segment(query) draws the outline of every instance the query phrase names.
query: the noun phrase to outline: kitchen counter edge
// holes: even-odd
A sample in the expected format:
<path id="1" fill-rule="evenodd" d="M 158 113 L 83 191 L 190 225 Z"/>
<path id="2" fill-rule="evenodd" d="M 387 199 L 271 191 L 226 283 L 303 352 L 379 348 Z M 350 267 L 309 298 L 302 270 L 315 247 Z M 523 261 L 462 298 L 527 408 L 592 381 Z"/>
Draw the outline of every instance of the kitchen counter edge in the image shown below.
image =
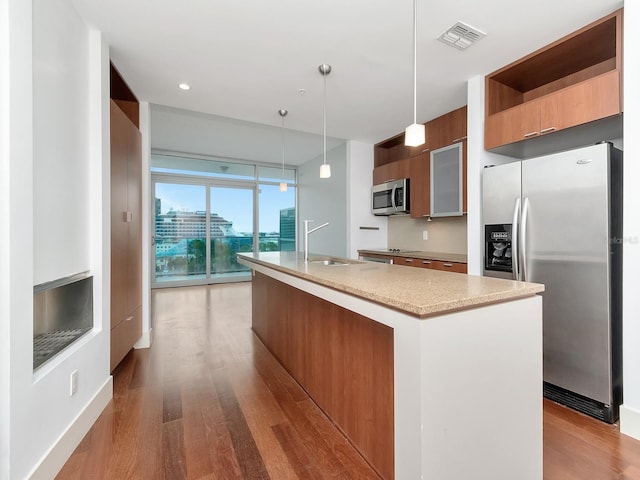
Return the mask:
<path id="1" fill-rule="evenodd" d="M 477 308 L 485 305 L 528 297 L 543 292 L 545 285 L 424 269 L 409 269 L 393 265 L 343 260 L 353 265 L 346 267 L 329 267 L 305 263 L 301 255 L 293 252 L 238 253 L 238 260 L 245 265 L 256 264 L 361 298 L 405 313 L 422 319 L 456 311 Z M 415 288 L 416 282 L 423 282 L 430 287 L 421 289 L 409 288 L 400 284 L 404 281 Z M 376 270 L 374 280 L 370 281 L 371 267 Z M 317 255 L 313 259 L 337 258 Z"/>

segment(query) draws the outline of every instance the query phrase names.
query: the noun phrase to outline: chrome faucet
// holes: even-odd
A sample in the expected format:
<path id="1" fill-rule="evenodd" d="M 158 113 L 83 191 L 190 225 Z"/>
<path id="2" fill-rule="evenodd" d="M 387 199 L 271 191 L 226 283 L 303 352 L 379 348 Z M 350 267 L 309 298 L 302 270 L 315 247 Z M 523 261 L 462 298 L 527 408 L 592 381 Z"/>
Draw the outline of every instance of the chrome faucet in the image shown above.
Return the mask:
<path id="1" fill-rule="evenodd" d="M 308 239 L 310 234 L 330 224 L 327 222 L 314 228 L 309 231 L 309 223 L 314 222 L 311 220 L 304 220 L 304 261 L 307 262 L 308 260 L 309 249 L 308 248 Z"/>

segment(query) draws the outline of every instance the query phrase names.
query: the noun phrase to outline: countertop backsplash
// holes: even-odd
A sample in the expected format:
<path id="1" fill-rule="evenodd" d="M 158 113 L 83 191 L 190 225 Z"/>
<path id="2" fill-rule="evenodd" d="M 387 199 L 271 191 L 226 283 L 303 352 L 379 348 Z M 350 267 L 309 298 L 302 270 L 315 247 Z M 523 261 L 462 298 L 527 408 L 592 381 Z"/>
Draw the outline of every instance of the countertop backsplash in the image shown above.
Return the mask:
<path id="1" fill-rule="evenodd" d="M 467 216 L 463 215 L 458 217 L 433 218 L 430 222 L 425 219 L 413 219 L 408 216 L 390 216 L 388 222 L 388 248 L 398 248 L 406 250 L 429 251 L 462 254 L 467 254 Z M 423 233 L 426 229 L 428 233 L 428 239 L 423 241 Z"/>

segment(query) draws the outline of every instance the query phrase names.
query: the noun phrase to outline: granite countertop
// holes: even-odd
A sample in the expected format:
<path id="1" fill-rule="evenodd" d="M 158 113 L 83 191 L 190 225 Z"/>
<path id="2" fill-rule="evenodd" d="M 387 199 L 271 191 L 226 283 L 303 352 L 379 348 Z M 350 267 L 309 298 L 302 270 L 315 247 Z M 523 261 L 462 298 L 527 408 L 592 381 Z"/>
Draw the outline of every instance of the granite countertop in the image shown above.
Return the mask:
<path id="1" fill-rule="evenodd" d="M 424 318 L 452 311 L 473 308 L 487 304 L 527 297 L 544 291 L 544 285 L 420 268 L 408 268 L 390 264 L 344 260 L 350 264 L 330 266 L 310 262 L 335 257 L 312 255 L 309 262 L 305 263 L 301 253 L 297 252 L 260 252 L 238 254 L 239 261 L 246 265 L 257 264 L 337 290 L 399 310 L 419 318 Z"/>
<path id="2" fill-rule="evenodd" d="M 406 251 L 394 252 L 382 249 L 380 250 L 358 250 L 360 255 L 372 254 L 399 257 L 414 258 L 443 261 L 448 262 L 467 263 L 467 255 L 465 254 L 448 253 L 440 252 L 416 251 Z"/>

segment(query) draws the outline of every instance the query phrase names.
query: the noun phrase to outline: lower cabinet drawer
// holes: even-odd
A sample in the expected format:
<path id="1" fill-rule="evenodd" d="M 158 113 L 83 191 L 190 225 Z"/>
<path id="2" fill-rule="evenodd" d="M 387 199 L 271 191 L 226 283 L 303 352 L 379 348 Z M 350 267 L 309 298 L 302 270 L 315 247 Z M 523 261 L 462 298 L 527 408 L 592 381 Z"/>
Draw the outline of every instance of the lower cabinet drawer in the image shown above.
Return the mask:
<path id="1" fill-rule="evenodd" d="M 453 262 L 448 262 L 436 260 L 421 260 L 421 265 L 418 265 L 424 268 L 428 268 L 438 270 L 454 272 L 459 273 L 467 273 L 467 264 L 463 263 Z"/>
<path id="2" fill-rule="evenodd" d="M 140 338 L 142 334 L 142 326 L 141 307 L 138 307 L 132 314 L 121 321 L 111 329 L 111 340 L 110 371 L 113 371 Z"/>

